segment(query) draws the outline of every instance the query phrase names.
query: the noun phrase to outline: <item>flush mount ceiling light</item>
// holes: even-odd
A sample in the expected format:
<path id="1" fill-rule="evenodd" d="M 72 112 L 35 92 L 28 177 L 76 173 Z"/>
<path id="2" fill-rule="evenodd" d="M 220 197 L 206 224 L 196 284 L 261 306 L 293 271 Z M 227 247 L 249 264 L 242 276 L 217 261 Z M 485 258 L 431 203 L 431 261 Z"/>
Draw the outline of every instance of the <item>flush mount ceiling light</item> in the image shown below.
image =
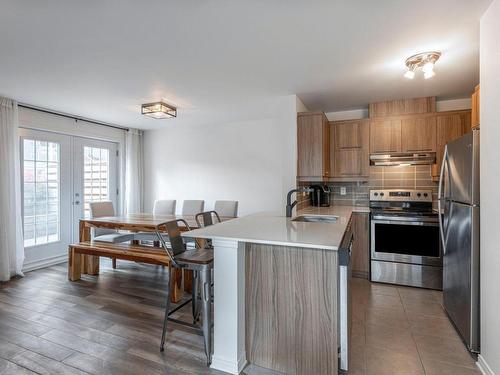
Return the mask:
<path id="1" fill-rule="evenodd" d="M 163 102 L 156 102 L 152 103 L 143 104 L 141 108 L 141 114 L 157 119 L 162 119 L 176 117 L 177 115 L 177 109 L 174 107 Z"/>
<path id="2" fill-rule="evenodd" d="M 416 70 L 421 69 L 424 74 L 424 78 L 427 79 L 432 78 L 435 74 L 434 70 L 434 66 L 436 62 L 441 56 L 441 52 L 435 51 L 431 51 L 417 54 L 412 56 L 407 59 L 405 63 L 407 67 L 407 70 L 404 75 L 405 78 L 414 79 Z"/>

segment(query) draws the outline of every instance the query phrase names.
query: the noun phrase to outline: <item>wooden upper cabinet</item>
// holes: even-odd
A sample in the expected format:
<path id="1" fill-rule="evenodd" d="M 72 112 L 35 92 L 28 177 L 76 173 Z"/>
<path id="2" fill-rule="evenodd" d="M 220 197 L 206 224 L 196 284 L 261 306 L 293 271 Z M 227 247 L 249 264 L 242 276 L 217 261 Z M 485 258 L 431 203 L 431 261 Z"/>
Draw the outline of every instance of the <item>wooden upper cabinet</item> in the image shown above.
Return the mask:
<path id="1" fill-rule="evenodd" d="M 436 164 L 432 166 L 432 175 L 433 179 L 439 178 L 440 170 L 444 152 L 445 144 L 460 137 L 470 130 L 470 111 L 461 111 L 459 112 L 455 112 L 444 114 L 438 114 L 436 117 Z"/>
<path id="2" fill-rule="evenodd" d="M 335 149 L 344 149 L 361 148 L 363 147 L 362 132 L 362 128 L 366 121 L 364 120 L 357 121 L 340 121 L 334 123 L 334 131 Z"/>
<path id="3" fill-rule="evenodd" d="M 370 124 L 370 153 L 392 153 L 401 151 L 401 119 L 387 119 L 381 120 L 372 120 Z"/>
<path id="4" fill-rule="evenodd" d="M 344 149 L 340 150 L 336 150 L 334 153 L 335 160 L 334 177 L 360 177 L 366 175 L 364 165 L 367 164 L 365 160 L 366 159 L 366 155 L 364 151 L 360 149 Z"/>
<path id="5" fill-rule="evenodd" d="M 412 114 L 419 114 L 435 112 L 436 108 L 436 97 L 423 97 L 421 98 L 403 99 L 388 101 L 373 103 L 370 104 L 370 118 L 405 115 Z"/>
<path id="6" fill-rule="evenodd" d="M 341 179 L 356 179 L 369 176 L 369 120 L 350 120 L 348 121 L 335 121 L 331 122 L 330 134 L 332 147 L 330 164 L 333 172 L 333 177 Z"/>
<path id="7" fill-rule="evenodd" d="M 401 146 L 402 152 L 432 152 L 436 150 L 436 116 L 413 116 L 410 118 L 404 118 L 401 122 Z"/>
<path id="8" fill-rule="evenodd" d="M 313 180 L 321 179 L 329 177 L 330 173 L 330 130 L 329 123 L 324 113 L 309 113 L 306 112 L 297 114 L 297 141 L 298 153 L 297 176 L 300 178 L 309 178 Z"/>
<path id="9" fill-rule="evenodd" d="M 471 124 L 472 128 L 477 128 L 480 124 L 480 87 L 481 86 L 477 85 L 473 94 L 472 95 L 472 101 L 471 120 Z"/>

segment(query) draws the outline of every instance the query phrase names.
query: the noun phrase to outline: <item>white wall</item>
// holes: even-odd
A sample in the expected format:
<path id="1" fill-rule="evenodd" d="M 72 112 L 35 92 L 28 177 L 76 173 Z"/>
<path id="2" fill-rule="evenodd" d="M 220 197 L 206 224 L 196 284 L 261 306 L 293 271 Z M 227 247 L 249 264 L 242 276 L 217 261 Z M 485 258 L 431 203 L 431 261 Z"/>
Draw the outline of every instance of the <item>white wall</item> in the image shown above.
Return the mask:
<path id="1" fill-rule="evenodd" d="M 495 374 L 500 374 L 500 232 L 499 227 L 500 197 L 499 193 L 500 179 L 499 168 L 500 156 L 500 44 L 498 40 L 500 33 L 500 0 L 495 0 L 482 17 L 480 31 L 480 66 L 481 100 L 480 105 L 481 139 L 481 281 L 481 357 Z"/>
<path id="2" fill-rule="evenodd" d="M 296 123 L 297 102 L 296 95 L 269 99 L 242 109 L 236 121 L 233 108 L 230 120 L 213 123 L 205 123 L 201 120 L 196 124 L 181 127 L 165 125 L 165 129 L 145 131 L 145 210 L 151 210 L 154 199 L 177 199 L 179 212 L 185 199 L 205 199 L 205 209 L 213 208 L 214 201 L 220 199 L 239 200 L 240 215 L 261 211 L 277 211 L 284 212 L 286 192 L 296 185 Z"/>

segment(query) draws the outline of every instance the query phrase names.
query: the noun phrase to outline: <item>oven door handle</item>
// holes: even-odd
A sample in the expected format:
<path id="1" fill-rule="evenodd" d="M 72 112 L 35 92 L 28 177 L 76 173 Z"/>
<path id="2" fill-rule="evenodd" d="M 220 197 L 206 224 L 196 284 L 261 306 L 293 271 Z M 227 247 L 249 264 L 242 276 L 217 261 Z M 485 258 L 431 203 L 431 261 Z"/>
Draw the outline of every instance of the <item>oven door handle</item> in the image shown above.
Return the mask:
<path id="1" fill-rule="evenodd" d="M 438 226 L 439 224 L 437 218 L 429 219 L 425 219 L 420 218 L 418 219 L 410 220 L 403 218 L 398 218 L 383 216 L 374 216 L 371 221 L 374 223 L 383 224 L 407 225 L 433 226 Z"/>

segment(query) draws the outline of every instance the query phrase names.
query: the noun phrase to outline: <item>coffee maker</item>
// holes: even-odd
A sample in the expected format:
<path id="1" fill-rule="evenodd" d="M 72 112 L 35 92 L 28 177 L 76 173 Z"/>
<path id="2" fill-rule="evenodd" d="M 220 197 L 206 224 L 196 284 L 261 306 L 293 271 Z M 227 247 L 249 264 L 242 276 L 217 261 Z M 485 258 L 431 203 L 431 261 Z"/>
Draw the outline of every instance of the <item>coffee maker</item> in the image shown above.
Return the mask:
<path id="1" fill-rule="evenodd" d="M 326 185 L 311 185 L 310 188 L 314 190 L 310 194 L 310 202 L 311 206 L 322 207 L 329 207 L 330 205 L 330 195 L 331 191 L 329 187 Z"/>

